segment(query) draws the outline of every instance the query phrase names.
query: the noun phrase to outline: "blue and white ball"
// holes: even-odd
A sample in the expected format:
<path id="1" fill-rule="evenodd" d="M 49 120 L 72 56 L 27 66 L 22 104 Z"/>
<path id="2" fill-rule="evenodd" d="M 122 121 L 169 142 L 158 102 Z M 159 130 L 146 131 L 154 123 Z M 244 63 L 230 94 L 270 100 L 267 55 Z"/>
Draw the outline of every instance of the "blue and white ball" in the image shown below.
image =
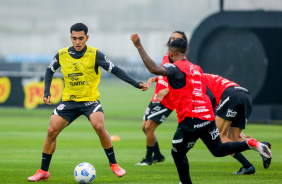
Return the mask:
<path id="1" fill-rule="evenodd" d="M 89 163 L 84 162 L 77 165 L 74 170 L 74 176 L 75 180 L 81 184 L 87 184 L 93 182 L 96 176 L 96 171 L 94 167 Z"/>

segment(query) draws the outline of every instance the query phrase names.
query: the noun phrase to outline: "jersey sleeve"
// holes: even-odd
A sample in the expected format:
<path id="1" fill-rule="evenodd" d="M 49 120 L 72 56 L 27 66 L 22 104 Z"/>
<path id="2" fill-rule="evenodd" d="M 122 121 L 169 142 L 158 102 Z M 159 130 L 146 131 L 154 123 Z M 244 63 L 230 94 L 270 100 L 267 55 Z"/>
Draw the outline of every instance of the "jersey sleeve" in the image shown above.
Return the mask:
<path id="1" fill-rule="evenodd" d="M 167 77 L 169 78 L 180 79 L 184 77 L 185 77 L 185 75 L 177 66 L 172 64 L 173 63 L 167 63 L 163 65 L 162 66 L 166 69 L 167 73 Z"/>
<path id="2" fill-rule="evenodd" d="M 96 61 L 95 70 L 97 73 L 96 68 L 96 67 L 100 66 L 101 67 L 105 70 L 111 73 L 111 72 L 115 65 L 111 62 L 109 58 L 106 57 L 108 56 L 105 56 L 102 52 L 98 51 L 97 50 L 96 57 Z"/>
<path id="3" fill-rule="evenodd" d="M 51 84 L 53 76 L 56 71 L 60 66 L 59 60 L 59 56 L 58 53 L 57 53 L 50 64 L 47 68 L 45 74 L 44 85 L 45 83 L 44 96 L 45 97 L 51 96 L 50 91 Z"/>
<path id="4" fill-rule="evenodd" d="M 177 66 L 172 64 L 173 63 L 167 63 L 162 66 L 165 68 L 166 68 L 167 75 L 167 79 L 170 85 L 173 89 L 179 89 L 185 86 L 186 84 L 186 74 L 180 70 Z"/>
<path id="5" fill-rule="evenodd" d="M 96 58 L 96 60 L 95 71 L 98 72 L 98 68 L 96 67 L 100 66 L 105 70 L 113 74 L 117 77 L 131 85 L 135 87 L 140 89 L 140 88 L 139 84 L 142 82 L 138 82 L 136 81 L 132 78 L 124 71 L 120 68 L 114 65 L 109 58 L 102 53 L 103 52 L 97 51 Z"/>

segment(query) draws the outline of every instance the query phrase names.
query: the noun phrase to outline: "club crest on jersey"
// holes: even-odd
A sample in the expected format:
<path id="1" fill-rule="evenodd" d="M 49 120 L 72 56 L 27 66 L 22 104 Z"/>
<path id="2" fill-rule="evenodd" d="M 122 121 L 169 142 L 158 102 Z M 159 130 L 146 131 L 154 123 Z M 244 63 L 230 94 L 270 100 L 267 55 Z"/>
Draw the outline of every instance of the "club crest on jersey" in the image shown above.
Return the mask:
<path id="1" fill-rule="evenodd" d="M 57 108 L 57 110 L 63 110 L 65 106 L 64 104 L 60 104 Z"/>

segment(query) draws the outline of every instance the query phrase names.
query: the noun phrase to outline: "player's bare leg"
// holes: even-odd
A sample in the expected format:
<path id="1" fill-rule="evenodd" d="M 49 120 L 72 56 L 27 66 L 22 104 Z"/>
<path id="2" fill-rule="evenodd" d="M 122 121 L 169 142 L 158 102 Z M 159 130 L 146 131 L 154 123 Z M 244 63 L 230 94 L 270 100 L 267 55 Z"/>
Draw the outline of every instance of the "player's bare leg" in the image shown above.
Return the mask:
<path id="1" fill-rule="evenodd" d="M 146 166 L 151 165 L 154 163 L 152 155 L 154 151 L 155 148 L 154 147 L 157 141 L 157 136 L 156 138 L 155 129 L 160 125 L 154 121 L 150 119 L 146 120 L 148 121 L 143 121 L 142 128 L 142 129 L 145 133 L 146 137 L 146 142 L 147 150 L 146 157 L 140 162 L 134 165 L 139 166 Z"/>
<path id="2" fill-rule="evenodd" d="M 109 134 L 105 128 L 104 121 L 104 115 L 102 112 L 98 111 L 93 113 L 89 116 L 89 119 L 100 140 L 100 142 L 105 151 L 106 154 L 109 160 L 110 166 L 111 166 L 111 170 L 119 177 L 121 177 L 125 175 L 126 173 L 126 171 L 119 166 L 116 161 L 114 152 L 110 135 Z"/>
<path id="3" fill-rule="evenodd" d="M 222 118 L 218 116 L 216 116 L 215 120 L 220 134 L 221 140 L 223 143 L 228 142 L 240 141 L 244 141 L 244 139 L 240 140 L 238 140 L 239 138 L 240 132 L 241 134 L 242 129 L 233 127 L 230 128 L 232 121 L 227 120 Z M 230 154 L 244 166 L 240 168 L 238 172 L 234 172 L 233 174 L 254 174 L 255 172 L 255 168 L 241 153 L 238 153 L 234 154 Z"/>
<path id="4" fill-rule="evenodd" d="M 53 154 L 55 152 L 56 146 L 56 139 L 60 132 L 69 124 L 68 120 L 60 116 L 56 115 L 52 115 L 50 120 L 50 124 L 48 130 L 47 136 L 44 143 L 43 149 L 43 153 L 49 154 Z"/>
<path id="5" fill-rule="evenodd" d="M 69 123 L 66 119 L 60 116 L 56 115 L 52 115 L 50 121 L 50 123 L 47 134 L 44 144 L 43 148 L 43 152 L 41 168 L 42 169 L 38 169 L 36 173 L 32 176 L 28 177 L 28 181 L 32 181 L 47 180 L 50 176 L 49 171 L 48 171 L 52 155 L 55 151 L 56 147 L 56 139 L 59 134 Z"/>
<path id="6" fill-rule="evenodd" d="M 222 118 L 218 116 L 216 116 L 215 121 L 216 121 L 216 125 L 219 131 L 221 140 L 224 144 L 224 142 L 228 142 L 232 141 L 227 137 L 227 134 L 229 130 L 230 126 L 232 122 L 232 121 L 227 120 Z"/>
<path id="7" fill-rule="evenodd" d="M 99 111 L 99 112 L 92 113 L 89 117 L 91 123 L 94 129 L 99 137 L 102 147 L 105 149 L 111 148 L 112 146 L 111 138 L 109 134 L 105 128 L 104 121 L 104 115 L 103 113 Z"/>

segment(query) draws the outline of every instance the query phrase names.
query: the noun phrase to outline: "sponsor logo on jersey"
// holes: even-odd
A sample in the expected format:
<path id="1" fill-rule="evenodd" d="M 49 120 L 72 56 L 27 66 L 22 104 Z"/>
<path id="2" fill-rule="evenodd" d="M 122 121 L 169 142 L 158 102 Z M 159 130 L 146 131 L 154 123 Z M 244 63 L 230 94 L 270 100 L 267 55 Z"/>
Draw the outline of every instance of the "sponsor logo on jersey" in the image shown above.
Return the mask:
<path id="1" fill-rule="evenodd" d="M 198 96 L 202 96 L 202 90 L 200 89 L 195 88 L 192 93 L 194 95 L 200 97 Z"/>
<path id="2" fill-rule="evenodd" d="M 190 68 L 190 72 L 192 76 L 199 75 L 201 75 L 200 71 L 194 68 Z"/>
<path id="3" fill-rule="evenodd" d="M 202 117 L 209 119 L 210 117 L 211 119 L 211 115 L 206 115 Z"/>
<path id="4" fill-rule="evenodd" d="M 68 77 L 81 76 L 83 76 L 83 73 L 72 73 L 68 74 Z"/>
<path id="5" fill-rule="evenodd" d="M 213 140 L 214 140 L 219 136 L 219 132 L 217 128 L 212 131 L 208 133 L 211 135 L 212 139 Z"/>
<path id="6" fill-rule="evenodd" d="M 231 110 L 233 109 L 228 109 L 228 111 L 226 115 L 226 117 L 236 117 L 237 113 L 238 112 Z"/>
<path id="7" fill-rule="evenodd" d="M 192 83 L 197 84 L 202 84 L 202 82 L 200 81 L 196 81 L 192 79 Z"/>
<path id="8" fill-rule="evenodd" d="M 196 113 L 207 112 L 210 110 L 206 109 L 195 109 L 197 110 L 192 110 L 192 112 Z"/>
<path id="9" fill-rule="evenodd" d="M 209 111 L 206 106 L 196 106 L 192 111 L 192 112 L 199 113 L 204 112 L 208 112 Z"/>
<path id="10" fill-rule="evenodd" d="M 192 100 L 193 103 L 197 103 L 202 104 L 207 103 L 205 101 L 201 100 Z"/>
<path id="11" fill-rule="evenodd" d="M 88 81 L 74 81 L 76 82 L 72 82 L 68 83 L 71 85 L 69 86 L 74 86 L 85 85 L 89 85 Z"/>
<path id="12" fill-rule="evenodd" d="M 166 81 L 162 80 L 158 80 L 158 83 L 163 85 L 167 87 L 168 87 L 168 83 Z"/>
<path id="13" fill-rule="evenodd" d="M 70 80 L 74 81 L 78 81 L 79 80 L 79 76 L 83 76 L 83 73 L 70 73 L 72 74 L 68 74 L 68 76 L 70 79 Z"/>
<path id="14" fill-rule="evenodd" d="M 222 85 L 227 84 L 225 83 L 231 82 L 227 79 L 223 79 L 221 82 Z"/>

